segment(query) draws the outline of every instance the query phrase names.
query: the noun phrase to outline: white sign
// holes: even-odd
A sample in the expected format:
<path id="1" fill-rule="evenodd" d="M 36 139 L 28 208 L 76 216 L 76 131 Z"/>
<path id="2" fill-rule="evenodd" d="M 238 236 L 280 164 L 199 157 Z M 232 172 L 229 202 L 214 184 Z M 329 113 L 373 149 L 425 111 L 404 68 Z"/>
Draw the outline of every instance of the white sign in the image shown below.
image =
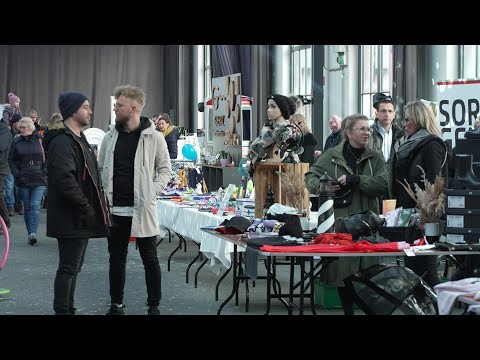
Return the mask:
<path id="1" fill-rule="evenodd" d="M 474 79 L 472 80 L 463 80 L 443 81 L 437 82 L 438 107 L 437 118 L 442 131 L 444 140 L 452 139 L 452 147 L 454 147 L 457 139 L 463 139 L 466 131 L 472 129 L 477 116 L 480 112 L 480 79 Z"/>

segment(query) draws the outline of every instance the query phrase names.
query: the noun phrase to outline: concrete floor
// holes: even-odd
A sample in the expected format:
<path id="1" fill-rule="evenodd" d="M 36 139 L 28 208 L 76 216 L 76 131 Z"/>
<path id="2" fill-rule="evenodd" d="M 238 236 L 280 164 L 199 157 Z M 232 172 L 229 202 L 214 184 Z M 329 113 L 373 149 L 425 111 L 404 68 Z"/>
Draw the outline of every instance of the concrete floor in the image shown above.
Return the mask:
<path id="1" fill-rule="evenodd" d="M 37 245 L 33 246 L 27 245 L 27 235 L 23 217 L 18 214 L 11 219 L 12 224 L 9 255 L 5 267 L 0 273 L 0 288 L 10 289 L 10 299 L 0 301 L 0 315 L 53 315 L 53 284 L 58 262 L 58 252 L 56 239 L 45 237 L 46 210 L 42 209 Z M 187 251 L 180 250 L 175 253 L 171 262 L 171 271 L 167 271 L 167 261 L 170 254 L 179 242 L 176 236 L 170 244 L 166 238 L 157 248 L 162 271 L 162 300 L 160 306 L 161 315 L 216 315 L 221 302 L 228 297 L 232 288 L 232 275 L 228 274 L 219 287 L 219 301 L 215 301 L 215 287 L 224 270 L 217 275 L 207 264 L 198 274 L 198 288 L 194 288 L 194 275 L 201 261 L 196 262 L 190 269 L 189 284 L 185 280 L 186 268 L 198 251 L 198 247 L 191 241 L 187 241 Z M 89 243 L 83 268 L 78 277 L 75 297 L 77 310 L 77 315 L 103 315 L 109 310 L 108 262 L 107 239 L 92 239 Z M 127 276 L 125 290 L 125 311 L 127 315 L 145 315 L 147 310 L 146 301 L 146 290 L 143 267 L 139 254 L 133 241 L 130 245 L 127 266 Z M 258 280 L 254 288 L 249 281 L 249 311 L 245 312 L 245 286 L 240 286 L 239 305 L 235 305 L 234 297 L 223 309 L 222 315 L 265 315 L 265 301 L 266 289 L 264 280 Z M 288 315 L 285 307 L 279 300 L 273 299 L 270 315 Z M 344 315 L 341 309 L 324 309 L 317 305 L 316 310 L 319 315 Z M 278 277 L 284 287 L 288 282 L 287 267 L 279 267 Z M 0 254 L 4 248 L 4 239 L 0 236 Z M 307 298 L 305 315 L 310 315 L 309 302 Z M 462 313 L 459 308 L 455 313 Z M 363 314 L 358 309 L 356 313 Z"/>
<path id="2" fill-rule="evenodd" d="M 0 273 L 0 288 L 10 289 L 10 299 L 0 301 L 0 315 L 53 315 L 53 284 L 58 262 L 58 252 L 56 239 L 45 237 L 46 210 L 42 209 L 37 245 L 33 246 L 27 245 L 27 235 L 23 217 L 19 214 L 11 218 L 12 226 L 10 233 L 10 251 L 5 267 Z M 198 287 L 194 288 L 194 274 L 201 261 L 196 262 L 190 269 L 190 282 L 186 284 L 185 277 L 187 266 L 197 253 L 199 247 L 187 240 L 187 251 L 181 250 L 174 255 L 171 262 L 171 271 L 167 271 L 167 261 L 171 251 L 179 244 L 176 236 L 170 244 L 166 238 L 157 248 L 162 271 L 162 299 L 160 309 L 162 315 L 215 315 L 222 301 L 228 297 L 232 287 L 232 275 L 228 274 L 219 287 L 219 301 L 215 301 L 215 286 L 223 271 L 218 275 L 206 265 L 198 274 Z M 108 255 L 106 239 L 92 239 L 89 243 L 83 268 L 78 277 L 75 299 L 78 315 L 104 315 L 109 308 L 108 273 Z M 125 291 L 125 312 L 129 315 L 146 315 L 146 291 L 143 267 L 139 254 L 133 241 L 130 245 L 127 266 L 127 275 Z M 224 308 L 221 315 L 263 315 L 265 311 L 265 281 L 258 280 L 253 288 L 250 281 L 249 313 L 245 312 L 245 288 L 241 286 L 239 305 L 235 305 L 234 298 Z M 277 300 L 273 300 L 270 314 L 279 315 L 287 315 L 286 308 Z M 317 305 L 317 312 L 326 315 L 344 314 L 340 309 L 323 309 Z M 286 270 L 279 273 L 280 280 L 286 284 L 287 276 Z M 3 238 L 1 238 L 0 253 L 4 250 Z M 306 314 L 312 314 L 307 308 Z"/>

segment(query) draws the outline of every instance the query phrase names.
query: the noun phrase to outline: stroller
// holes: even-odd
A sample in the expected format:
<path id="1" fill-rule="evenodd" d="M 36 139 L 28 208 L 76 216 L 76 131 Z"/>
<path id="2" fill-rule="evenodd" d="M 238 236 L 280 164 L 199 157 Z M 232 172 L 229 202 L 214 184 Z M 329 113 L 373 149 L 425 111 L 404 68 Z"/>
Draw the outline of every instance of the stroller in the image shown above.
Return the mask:
<path id="1" fill-rule="evenodd" d="M 364 270 L 358 272 L 344 279 L 345 287 L 353 294 L 356 304 L 368 315 L 390 315 L 398 310 L 404 314 L 409 315 L 438 315 L 436 295 L 433 289 L 428 285 L 416 274 L 408 268 L 395 265 L 376 264 Z"/>

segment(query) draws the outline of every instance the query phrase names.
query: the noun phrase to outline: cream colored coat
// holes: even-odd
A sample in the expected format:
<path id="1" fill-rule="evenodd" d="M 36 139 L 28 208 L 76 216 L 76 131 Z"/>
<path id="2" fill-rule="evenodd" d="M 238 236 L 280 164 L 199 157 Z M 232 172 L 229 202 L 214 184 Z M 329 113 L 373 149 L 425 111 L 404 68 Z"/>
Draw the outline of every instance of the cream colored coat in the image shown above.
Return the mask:
<path id="1" fill-rule="evenodd" d="M 152 125 L 142 131 L 139 140 L 135 156 L 134 165 L 134 208 L 132 220 L 131 237 L 151 237 L 159 234 L 159 222 L 157 210 L 157 197 L 167 185 L 170 178 L 171 170 L 171 164 L 168 150 L 166 142 L 161 133 L 155 130 Z M 113 163 L 115 146 L 118 138 L 118 132 L 115 128 L 115 124 L 111 124 L 102 142 L 98 163 L 101 173 L 102 183 L 110 205 L 113 206 L 113 173 L 114 167 Z"/>

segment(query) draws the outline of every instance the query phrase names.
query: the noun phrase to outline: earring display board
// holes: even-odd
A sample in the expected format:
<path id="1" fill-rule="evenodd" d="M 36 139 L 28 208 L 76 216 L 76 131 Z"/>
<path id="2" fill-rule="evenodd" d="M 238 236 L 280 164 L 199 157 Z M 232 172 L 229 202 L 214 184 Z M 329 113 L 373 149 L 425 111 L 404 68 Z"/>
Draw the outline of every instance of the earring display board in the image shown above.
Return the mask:
<path id="1" fill-rule="evenodd" d="M 238 73 L 212 79 L 212 98 L 213 120 L 213 138 L 214 152 L 217 153 L 222 150 L 230 152 L 237 162 L 241 156 L 242 132 L 243 127 L 241 105 L 241 74 Z"/>

